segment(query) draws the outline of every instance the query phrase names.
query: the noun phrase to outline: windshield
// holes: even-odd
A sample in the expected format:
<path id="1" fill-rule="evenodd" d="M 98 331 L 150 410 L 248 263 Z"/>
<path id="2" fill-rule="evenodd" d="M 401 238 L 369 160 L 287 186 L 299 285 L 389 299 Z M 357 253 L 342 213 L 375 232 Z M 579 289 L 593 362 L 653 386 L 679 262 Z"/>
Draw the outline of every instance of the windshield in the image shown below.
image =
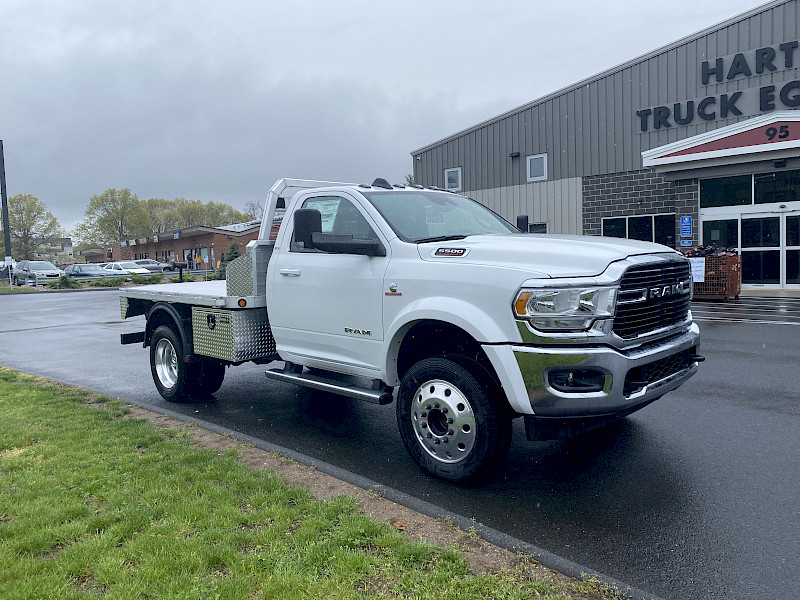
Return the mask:
<path id="1" fill-rule="evenodd" d="M 486 207 L 469 198 L 450 193 L 424 190 L 400 190 L 388 192 L 359 191 L 374 205 L 402 240 L 414 243 L 452 239 L 458 239 L 471 235 L 519 233 L 516 228 Z"/>
<path id="2" fill-rule="evenodd" d="M 31 269 L 38 270 L 44 270 L 48 269 L 51 270 L 55 270 L 56 268 L 51 262 L 45 261 L 33 261 L 30 263 Z"/>

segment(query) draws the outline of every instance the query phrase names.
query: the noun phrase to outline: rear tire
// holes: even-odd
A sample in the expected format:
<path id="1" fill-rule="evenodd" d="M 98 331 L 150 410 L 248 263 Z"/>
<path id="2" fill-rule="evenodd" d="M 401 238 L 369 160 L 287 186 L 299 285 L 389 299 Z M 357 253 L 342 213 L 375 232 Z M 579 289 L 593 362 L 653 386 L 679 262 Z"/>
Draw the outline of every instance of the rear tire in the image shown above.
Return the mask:
<path id="1" fill-rule="evenodd" d="M 396 409 L 399 429 L 405 446 L 414 461 L 426 472 L 441 479 L 462 485 L 475 484 L 488 475 L 503 461 L 509 450 L 512 431 L 510 410 L 498 393 L 497 386 L 479 366 L 465 359 L 465 365 L 446 358 L 435 357 L 422 360 L 412 366 L 403 378 L 398 393 Z"/>
<path id="2" fill-rule="evenodd" d="M 171 326 L 161 325 L 154 332 L 151 340 L 150 351 L 151 374 L 157 389 L 164 399 L 171 402 L 184 402 L 188 400 L 192 393 L 190 381 L 197 381 L 191 365 L 185 362 L 183 344 L 179 336 Z"/>

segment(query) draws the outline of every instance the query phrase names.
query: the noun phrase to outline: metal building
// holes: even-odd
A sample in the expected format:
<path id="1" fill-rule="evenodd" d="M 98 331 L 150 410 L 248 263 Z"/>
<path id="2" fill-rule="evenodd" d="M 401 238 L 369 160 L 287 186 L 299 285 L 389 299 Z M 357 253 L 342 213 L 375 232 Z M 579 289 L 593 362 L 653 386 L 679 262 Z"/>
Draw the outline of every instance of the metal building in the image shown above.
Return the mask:
<path id="1" fill-rule="evenodd" d="M 800 7 L 797 0 L 777 0 L 412 152 L 414 181 L 460 191 L 489 206 L 513 223 L 517 215 L 528 214 L 532 231 L 605 235 L 655 241 L 676 248 L 706 244 L 737 248 L 742 254 L 743 288 L 800 288 L 800 111 Z"/>

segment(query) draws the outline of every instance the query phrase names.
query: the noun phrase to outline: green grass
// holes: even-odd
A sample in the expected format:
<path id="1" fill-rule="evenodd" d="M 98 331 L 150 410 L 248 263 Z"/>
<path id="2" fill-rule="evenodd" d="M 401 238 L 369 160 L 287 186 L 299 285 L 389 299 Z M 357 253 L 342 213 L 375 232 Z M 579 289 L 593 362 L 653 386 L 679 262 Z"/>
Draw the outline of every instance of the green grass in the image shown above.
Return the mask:
<path id="1" fill-rule="evenodd" d="M 247 467 L 230 451 L 220 455 L 190 445 L 186 430 L 156 430 L 145 420 L 123 419 L 125 406 L 80 390 L 0 369 L 0 599 L 84 598 L 287 599 L 335 598 L 503 598 L 558 598 L 561 587 L 532 580 L 518 572 L 471 575 L 462 552 L 419 542 L 359 513 L 356 501 L 347 496 L 316 502 L 305 488 L 290 486 L 273 474 Z M 103 410 L 86 406 L 86 402 L 103 403 Z"/>
<path id="2" fill-rule="evenodd" d="M 20 286 L 14 285 L 13 288 L 9 285 L 8 280 L 0 280 L 0 294 L 19 293 L 34 292 L 38 289 L 30 286 Z"/>

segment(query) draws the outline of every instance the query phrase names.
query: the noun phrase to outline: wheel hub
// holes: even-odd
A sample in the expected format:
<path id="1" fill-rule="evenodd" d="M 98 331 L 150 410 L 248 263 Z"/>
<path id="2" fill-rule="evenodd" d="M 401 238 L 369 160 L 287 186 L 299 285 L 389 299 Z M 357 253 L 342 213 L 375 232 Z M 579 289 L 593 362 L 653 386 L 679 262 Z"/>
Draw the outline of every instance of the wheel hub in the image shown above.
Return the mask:
<path id="1" fill-rule="evenodd" d="M 162 338 L 157 342 L 155 353 L 155 362 L 156 372 L 160 382 L 166 388 L 171 388 L 176 384 L 178 377 L 178 365 L 177 354 L 172 344 L 166 338 Z"/>
<path id="2" fill-rule="evenodd" d="M 411 414 L 413 428 L 419 443 L 428 454 L 438 461 L 445 463 L 455 463 L 465 459 L 473 448 L 475 442 L 476 426 L 474 412 L 466 396 L 454 384 L 441 380 L 432 380 L 424 383 L 415 391 Z"/>

